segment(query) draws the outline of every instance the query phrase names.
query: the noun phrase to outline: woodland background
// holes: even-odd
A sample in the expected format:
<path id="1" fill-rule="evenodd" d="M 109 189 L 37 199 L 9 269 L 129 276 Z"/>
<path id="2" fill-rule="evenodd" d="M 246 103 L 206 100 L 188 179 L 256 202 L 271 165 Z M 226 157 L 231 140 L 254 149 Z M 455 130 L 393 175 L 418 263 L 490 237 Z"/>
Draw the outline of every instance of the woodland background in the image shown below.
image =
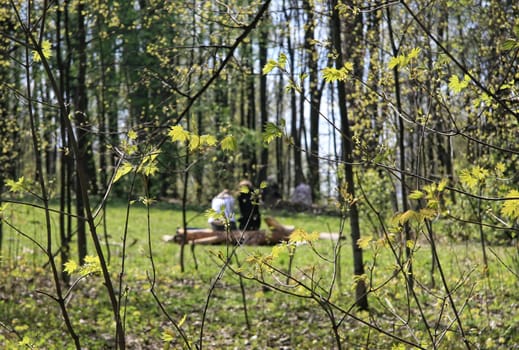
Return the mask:
<path id="1" fill-rule="evenodd" d="M 249 178 L 259 189 L 277 183 L 282 199 L 279 209 L 294 210 L 289 196 L 299 183 L 310 184 L 314 204 L 307 215 L 326 212 L 344 220 L 335 230 L 349 233 L 355 282 L 355 307 L 368 311 L 369 282 L 362 251 L 381 238 L 394 251 L 395 265 L 409 291 L 414 291 L 413 256 L 420 237 L 430 245 L 433 266 L 440 265 L 435 242 L 471 242 L 480 246 L 482 263 L 487 269 L 489 244 L 517 249 L 519 206 L 519 85 L 519 5 L 512 0 L 490 1 L 339 1 L 335 0 L 193 1 L 156 0 L 120 1 L 2 0 L 0 10 L 0 252 L 5 256 L 7 235 L 27 240 L 43 252 L 56 289 L 52 294 L 77 348 L 79 343 L 60 286 L 69 284 L 74 271 L 67 263 L 75 259 L 83 266 L 95 254 L 113 313 L 116 347 L 125 348 L 124 324 L 120 312 L 125 298 L 113 284 L 123 286 L 123 272 L 116 278 L 110 272 L 101 238 L 107 221 L 106 208 L 113 199 L 152 207 L 158 202 L 175 202 L 185 212 L 189 207 L 208 207 L 210 199 L 224 187 L 235 189 L 240 179 Z M 41 227 L 47 234 L 41 242 L 10 221 L 10 212 L 26 204 L 47 213 Z M 502 262 L 517 286 L 517 250 L 509 263 Z M 461 342 L 468 346 L 454 301 L 449 302 L 461 333 Z M 273 209 L 273 203 L 265 203 L 265 209 Z M 446 281 L 442 291 L 450 295 Z M 119 243 L 127 246 L 125 234 Z M 231 254 L 222 266 L 227 269 Z"/>

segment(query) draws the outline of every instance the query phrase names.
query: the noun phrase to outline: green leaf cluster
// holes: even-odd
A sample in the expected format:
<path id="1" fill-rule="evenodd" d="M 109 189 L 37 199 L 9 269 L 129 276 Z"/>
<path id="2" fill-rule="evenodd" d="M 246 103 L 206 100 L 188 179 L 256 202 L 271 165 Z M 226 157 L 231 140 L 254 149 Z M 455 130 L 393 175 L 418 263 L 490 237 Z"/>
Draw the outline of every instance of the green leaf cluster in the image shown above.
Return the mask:
<path id="1" fill-rule="evenodd" d="M 89 275 L 101 272 L 101 267 L 99 257 L 95 256 L 87 255 L 84 260 L 84 264 L 80 265 L 74 260 L 70 260 L 64 264 L 64 271 L 71 275 L 73 274 L 77 274 L 81 277 L 85 277 Z"/>
<path id="2" fill-rule="evenodd" d="M 513 220 L 515 220 L 519 219 L 519 191 L 517 190 L 510 190 L 505 197 L 505 201 L 504 201 L 501 209 L 501 213 L 503 216 Z"/>
<path id="3" fill-rule="evenodd" d="M 40 62 L 42 59 L 42 54 L 45 59 L 49 59 L 52 55 L 52 46 L 49 40 L 43 40 L 41 44 L 41 53 L 37 50 L 33 50 L 33 58 L 34 62 Z"/>
<path id="4" fill-rule="evenodd" d="M 449 80 L 449 84 L 448 85 L 451 91 L 455 93 L 459 93 L 468 87 L 470 82 L 470 78 L 466 73 L 461 81 L 457 75 L 452 75 Z"/>
<path id="5" fill-rule="evenodd" d="M 304 230 L 300 228 L 297 228 L 290 234 L 289 239 L 289 243 L 295 244 L 300 243 L 309 243 L 317 241 L 319 238 L 319 234 L 320 233 L 316 232 L 309 233 Z"/>
<path id="6" fill-rule="evenodd" d="M 328 83 L 334 82 L 337 81 L 345 81 L 353 70 L 353 63 L 351 62 L 346 62 L 343 67 L 339 69 L 332 67 L 328 67 L 324 68 L 322 72 L 324 80 Z"/>
<path id="7" fill-rule="evenodd" d="M 287 57 L 284 53 L 280 53 L 277 60 L 272 59 L 268 60 L 264 67 L 263 66 L 262 73 L 265 75 L 269 73 L 273 70 L 277 68 L 284 71 L 286 66 L 287 61 Z"/>
<path id="8" fill-rule="evenodd" d="M 17 192 L 24 192 L 25 190 L 26 182 L 24 176 L 22 176 L 16 181 L 11 179 L 7 179 L 5 183 L 6 185 L 9 189 L 9 191 L 16 193 Z"/>
<path id="9" fill-rule="evenodd" d="M 421 51 L 421 49 L 419 48 L 414 48 L 407 54 L 401 54 L 397 56 L 392 57 L 389 61 L 388 66 L 389 69 L 393 69 L 398 66 L 399 69 L 403 68 L 407 66 L 413 61 L 417 58 Z"/>
<path id="10" fill-rule="evenodd" d="M 422 190 L 414 190 L 408 197 L 413 200 L 419 200 L 424 199 L 426 202 L 426 207 L 432 209 L 439 210 L 443 193 L 448 183 L 448 179 L 444 178 L 438 183 L 433 183 L 423 186 Z"/>
<path id="11" fill-rule="evenodd" d="M 134 164 L 128 160 L 123 161 L 121 165 L 118 167 L 113 179 L 114 184 L 123 177 L 133 171 L 142 174 L 147 177 L 154 176 L 159 170 L 157 158 L 161 151 L 154 150 L 140 158 L 138 163 Z"/>
<path id="12" fill-rule="evenodd" d="M 471 168 L 461 170 L 459 177 L 459 179 L 462 184 L 463 185 L 471 190 L 475 190 L 479 188 L 479 186 L 484 185 L 486 180 L 491 175 L 489 170 L 478 165 Z"/>
<path id="13" fill-rule="evenodd" d="M 267 123 L 263 132 L 263 139 L 264 143 L 269 144 L 276 139 L 282 137 L 284 133 L 284 124 L 285 126 L 284 120 L 282 120 L 280 125 L 271 122 L 267 122 Z"/>
<path id="14" fill-rule="evenodd" d="M 218 143 L 218 139 L 214 136 L 209 134 L 199 135 L 193 132 L 188 131 L 181 125 L 176 125 L 170 128 L 168 135 L 172 142 L 188 143 L 188 147 L 191 152 L 206 149 L 204 148 L 215 147 Z M 222 150 L 231 152 L 237 150 L 236 140 L 233 135 L 226 135 L 220 142 L 220 146 Z"/>

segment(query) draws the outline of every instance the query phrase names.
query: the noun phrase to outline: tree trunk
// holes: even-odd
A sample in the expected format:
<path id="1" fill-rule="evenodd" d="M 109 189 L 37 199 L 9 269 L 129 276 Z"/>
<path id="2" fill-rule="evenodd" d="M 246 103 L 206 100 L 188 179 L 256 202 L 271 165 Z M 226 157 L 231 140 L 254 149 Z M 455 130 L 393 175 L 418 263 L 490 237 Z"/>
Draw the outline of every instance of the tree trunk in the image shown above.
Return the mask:
<path id="1" fill-rule="evenodd" d="M 59 224 L 60 246 L 61 278 L 67 285 L 70 281 L 70 275 L 65 270 L 65 264 L 70 260 L 70 243 L 71 235 L 67 228 L 70 229 L 70 225 L 66 225 L 66 217 L 71 218 L 70 211 L 70 183 L 67 177 L 72 170 L 69 152 L 65 151 L 69 148 L 67 143 L 68 138 L 65 120 L 67 113 L 60 108 L 60 122 L 61 152 L 59 152 L 60 172 L 60 205 Z M 65 33 L 68 33 L 68 6 L 67 2 L 61 11 L 59 0 L 56 4 L 56 56 L 59 78 L 59 86 L 63 101 L 65 100 L 66 88 L 65 82 L 69 79 L 69 74 L 68 66 L 64 60 L 62 54 L 64 51 L 62 44 L 63 38 L 61 37 L 62 19 L 63 12 L 66 12 L 62 22 L 66 28 Z"/>
<path id="2" fill-rule="evenodd" d="M 260 106 L 260 120 L 262 133 L 264 132 L 268 121 L 268 109 L 267 107 L 269 102 L 267 96 L 267 78 L 265 74 L 260 74 L 260 86 L 259 88 L 260 98 L 259 102 Z M 267 57 L 268 53 L 267 46 L 267 40 L 268 32 L 265 27 L 267 23 L 263 22 L 261 26 L 259 41 L 259 63 L 260 67 L 264 67 L 267 62 Z M 259 183 L 267 180 L 268 171 L 269 153 L 268 147 L 262 147 L 260 154 L 260 167 L 258 177 Z"/>
<path id="3" fill-rule="evenodd" d="M 353 160 L 353 150 L 352 133 L 348 113 L 346 87 L 344 81 L 338 81 L 337 84 L 339 102 L 339 109 L 341 122 L 342 144 L 342 159 L 344 163 L 345 177 L 348 193 L 353 198 L 355 198 L 355 185 L 353 168 L 352 164 Z M 356 203 L 351 203 L 349 213 L 353 255 L 354 275 L 360 277 L 364 275 L 363 252 L 357 243 L 361 236 L 360 230 L 359 215 L 358 208 Z M 337 53 L 335 61 L 335 65 L 337 69 L 343 68 L 344 64 L 342 52 L 341 27 L 341 23 L 337 9 L 337 0 L 331 0 L 332 15 L 331 28 L 333 46 Z M 367 290 L 364 278 L 359 278 L 356 283 L 356 299 L 355 303 L 358 308 L 362 310 L 368 310 L 368 305 Z"/>
<path id="4" fill-rule="evenodd" d="M 399 114 L 397 117 L 398 123 L 398 147 L 400 176 L 400 193 L 402 208 L 402 212 L 406 213 L 409 209 L 407 197 L 407 185 L 405 172 L 406 170 L 406 153 L 405 140 L 406 136 L 405 131 L 404 121 L 400 114 L 402 110 L 400 82 L 398 67 L 394 67 L 393 71 L 395 84 L 396 107 Z M 409 289 L 412 290 L 414 285 L 413 268 L 411 256 L 411 249 L 407 242 L 412 239 L 409 225 L 406 221 L 403 226 L 405 241 L 401 243 L 405 246 L 406 259 L 408 259 L 406 275 Z M 390 41 L 393 51 L 393 56 L 398 56 L 398 49 L 393 35 L 390 8 L 387 9 L 388 26 Z"/>
<path id="5" fill-rule="evenodd" d="M 248 70 L 250 74 L 246 76 L 246 86 L 245 88 L 247 92 L 244 97 L 244 103 L 247 107 L 244 119 L 245 123 L 244 126 L 252 131 L 256 131 L 256 87 L 254 75 L 253 54 L 253 48 L 251 44 L 249 47 L 250 51 L 248 54 L 250 58 L 248 61 L 249 65 Z M 243 170 L 244 176 L 258 181 L 258 162 L 256 154 L 256 149 L 255 145 L 245 144 L 246 149 L 244 155 L 244 166 Z"/>
<path id="6" fill-rule="evenodd" d="M 314 31 L 315 27 L 314 8 L 310 1 L 306 0 L 302 3 L 307 17 L 304 46 L 307 56 L 307 60 L 309 76 L 310 106 L 310 151 L 308 160 L 309 172 L 309 184 L 312 190 L 312 197 L 313 201 L 317 201 L 320 196 L 320 173 L 319 150 L 319 124 L 321 97 L 323 88 L 319 86 L 318 52 L 314 43 L 315 39 Z"/>
<path id="7" fill-rule="evenodd" d="M 15 149 L 13 139 L 13 132 L 16 132 L 16 129 L 12 130 L 9 115 L 8 91 L 5 89 L 2 83 L 0 91 L 0 146 L 0 170 L 0 208 L 2 205 L 2 200 L 1 195 L 4 189 L 4 182 L 12 173 L 14 169 L 13 164 L 13 153 Z M 10 42 L 6 36 L 0 34 L 0 61 L 4 61 L 7 57 Z M 13 25 L 7 17 L 4 17 L 0 22 L 0 32 L 11 33 Z M 9 76 L 9 71 L 4 65 L 0 64 L 0 81 L 5 82 L 10 81 Z M 3 237 L 2 220 L 0 220 L 0 257 L 2 254 L 2 245 Z M 13 127 L 16 124 L 12 123 Z"/>
<path id="8" fill-rule="evenodd" d="M 78 2 L 76 10 L 77 12 L 77 28 L 76 39 L 77 67 L 78 71 L 76 84 L 74 94 L 74 101 L 75 113 L 74 118 L 76 121 L 76 129 L 79 152 L 76 156 L 76 162 L 79 164 L 86 164 L 88 148 L 88 133 L 86 128 L 88 127 L 87 114 L 86 67 L 86 30 L 84 20 L 84 3 Z M 81 185 L 79 178 L 79 174 L 76 175 L 76 189 L 77 231 L 77 238 L 78 252 L 80 264 L 83 264 L 87 253 L 86 227 L 84 218 L 85 214 Z M 92 175 L 87 173 L 83 175 L 88 179 Z"/>
<path id="9" fill-rule="evenodd" d="M 298 114 L 297 93 L 294 89 L 290 89 L 290 119 L 291 133 L 290 133 L 293 143 L 292 151 L 293 161 L 293 167 L 292 171 L 294 175 L 293 182 L 293 188 L 306 181 L 304 176 L 302 164 L 301 146 L 301 136 L 300 127 L 298 127 Z M 289 59 L 291 79 L 295 81 L 295 65 L 296 59 L 294 46 L 292 42 L 292 36 L 287 34 L 287 52 Z M 286 22 L 296 21 L 287 8 L 286 2 L 284 0 L 283 6 Z M 300 23 L 296 22 L 296 26 Z M 288 184 L 290 189 L 290 181 Z"/>

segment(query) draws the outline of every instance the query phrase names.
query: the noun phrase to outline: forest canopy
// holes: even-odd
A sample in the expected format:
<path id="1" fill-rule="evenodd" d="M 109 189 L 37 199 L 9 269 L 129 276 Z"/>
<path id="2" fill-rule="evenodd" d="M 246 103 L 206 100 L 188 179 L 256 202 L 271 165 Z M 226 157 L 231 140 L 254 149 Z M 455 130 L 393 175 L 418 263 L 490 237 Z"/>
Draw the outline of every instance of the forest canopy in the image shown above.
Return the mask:
<path id="1" fill-rule="evenodd" d="M 242 178 L 249 178 L 257 185 L 269 179 L 277 183 L 286 199 L 294 187 L 303 182 L 310 183 L 316 204 L 337 196 L 340 168 L 350 152 L 356 171 L 369 169 L 369 181 L 387 181 L 388 189 L 401 181 L 402 170 L 411 173 L 410 188 L 419 188 L 424 181 L 448 178 L 454 186 L 460 181 L 459 172 L 476 164 L 490 171 L 498 167 L 511 182 L 517 181 L 517 54 L 519 26 L 516 22 L 517 5 L 509 1 L 471 2 L 436 1 L 424 4 L 410 2 L 258 1 L 243 3 L 203 1 L 139 1 L 131 2 L 46 1 L 42 2 L 11 1 L 2 7 L 2 179 L 35 178 L 34 149 L 30 145 L 30 124 L 37 128 L 43 168 L 57 194 L 65 173 L 74 178 L 73 160 L 83 156 L 91 193 L 103 194 L 113 177 L 118 180 L 124 172 L 140 169 L 150 180 L 152 197 L 179 197 L 187 185 L 191 200 L 205 202 L 223 186 L 232 187 Z M 70 121 L 81 154 L 74 155 L 66 129 L 66 120 Z M 114 186 L 114 194 L 124 194 L 129 184 L 123 179 Z M 186 130 L 183 136 L 174 130 Z"/>

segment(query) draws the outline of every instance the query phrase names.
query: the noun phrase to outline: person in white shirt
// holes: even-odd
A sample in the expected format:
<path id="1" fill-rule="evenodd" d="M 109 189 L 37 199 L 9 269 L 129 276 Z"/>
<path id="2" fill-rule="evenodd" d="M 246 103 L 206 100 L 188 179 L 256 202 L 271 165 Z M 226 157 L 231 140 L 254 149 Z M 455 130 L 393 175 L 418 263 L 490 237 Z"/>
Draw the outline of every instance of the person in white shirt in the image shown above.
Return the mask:
<path id="1" fill-rule="evenodd" d="M 208 222 L 214 231 L 226 231 L 226 224 L 228 224 L 230 230 L 237 230 L 234 211 L 234 206 L 235 200 L 231 193 L 228 189 L 224 189 L 224 190 L 212 199 L 211 206 L 212 210 L 218 215 L 211 215 L 208 220 Z"/>

